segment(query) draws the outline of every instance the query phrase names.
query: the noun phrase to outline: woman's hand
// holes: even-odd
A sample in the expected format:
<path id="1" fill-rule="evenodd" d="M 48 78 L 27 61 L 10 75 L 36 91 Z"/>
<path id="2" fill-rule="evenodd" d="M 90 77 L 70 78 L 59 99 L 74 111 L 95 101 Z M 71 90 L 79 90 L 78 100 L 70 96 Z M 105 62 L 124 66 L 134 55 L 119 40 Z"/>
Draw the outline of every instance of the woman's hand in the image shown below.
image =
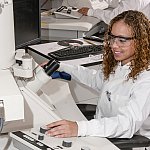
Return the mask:
<path id="1" fill-rule="evenodd" d="M 78 126 L 76 122 L 65 120 L 62 120 L 58 121 L 51 123 L 47 125 L 47 128 L 52 128 L 46 132 L 46 134 L 52 136 L 61 138 L 68 137 L 73 137 L 77 136 L 78 132 Z"/>
<path id="2" fill-rule="evenodd" d="M 47 61 L 46 61 L 42 63 L 41 62 L 40 66 L 43 67 L 49 62 Z"/>
<path id="3" fill-rule="evenodd" d="M 87 15 L 89 8 L 85 7 L 82 7 L 82 8 L 78 10 L 78 12 L 84 15 Z"/>

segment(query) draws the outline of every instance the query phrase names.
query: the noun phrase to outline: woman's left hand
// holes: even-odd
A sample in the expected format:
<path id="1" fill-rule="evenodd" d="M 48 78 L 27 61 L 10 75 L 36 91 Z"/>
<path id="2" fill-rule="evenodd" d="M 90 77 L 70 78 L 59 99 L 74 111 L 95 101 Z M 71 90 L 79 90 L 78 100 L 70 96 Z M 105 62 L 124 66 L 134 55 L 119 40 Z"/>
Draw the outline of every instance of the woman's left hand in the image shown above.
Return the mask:
<path id="1" fill-rule="evenodd" d="M 76 122 L 65 120 L 62 120 L 58 121 L 51 123 L 47 125 L 47 128 L 52 128 L 46 132 L 46 134 L 52 136 L 62 138 L 70 137 L 74 137 L 77 136 L 78 132 L 78 126 Z"/>
<path id="2" fill-rule="evenodd" d="M 79 9 L 78 12 L 86 16 L 87 16 L 87 15 L 89 8 L 85 7 L 83 7 Z"/>

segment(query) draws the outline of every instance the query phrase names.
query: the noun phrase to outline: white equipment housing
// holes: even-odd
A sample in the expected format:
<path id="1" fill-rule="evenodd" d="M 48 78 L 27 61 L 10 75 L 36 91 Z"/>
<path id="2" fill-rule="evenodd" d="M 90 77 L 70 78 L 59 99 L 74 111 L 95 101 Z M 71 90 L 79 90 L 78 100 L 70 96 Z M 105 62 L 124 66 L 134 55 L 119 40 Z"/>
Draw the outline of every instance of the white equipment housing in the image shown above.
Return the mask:
<path id="1" fill-rule="evenodd" d="M 4 114 L 3 118 L 4 116 L 5 121 L 9 121 L 16 120 L 24 119 L 24 102 L 23 97 L 10 71 L 8 70 L 2 70 L 4 71 L 0 71 L 0 100 L 3 100 L 4 106 L 4 110 L 5 110 Z"/>
<path id="2" fill-rule="evenodd" d="M 10 70 L 8 69 L 14 64 L 15 60 L 14 58 L 15 54 L 15 47 L 14 30 L 14 26 L 11 24 L 14 24 L 13 17 L 13 9 L 12 0 L 0 0 L 0 34 L 1 32 L 0 41 L 1 41 L 0 48 L 0 84 L 0 98 L 3 102 L 4 106 L 4 116 L 0 116 L 2 117 L 7 121 L 24 119 L 24 102 L 23 97 L 18 87 Z"/>
<path id="3" fill-rule="evenodd" d="M 12 66 L 15 60 L 14 58 L 15 54 L 15 48 L 14 31 L 14 26 L 11 24 L 14 24 L 13 17 L 13 9 L 12 0 L 0 0 L 0 34 L 1 32 L 0 41 L 1 41 L 0 48 L 0 57 L 1 55 L 0 62 L 0 69 L 4 69 L 9 67 Z"/>

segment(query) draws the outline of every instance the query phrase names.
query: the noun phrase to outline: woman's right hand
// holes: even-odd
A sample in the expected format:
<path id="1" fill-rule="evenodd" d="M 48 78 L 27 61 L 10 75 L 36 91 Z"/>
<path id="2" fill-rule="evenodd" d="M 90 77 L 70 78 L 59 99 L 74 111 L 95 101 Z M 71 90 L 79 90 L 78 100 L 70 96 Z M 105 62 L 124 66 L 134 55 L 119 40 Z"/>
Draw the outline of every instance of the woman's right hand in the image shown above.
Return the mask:
<path id="1" fill-rule="evenodd" d="M 43 67 L 49 62 L 47 61 L 46 61 L 42 63 L 41 62 L 40 66 Z"/>
<path id="2" fill-rule="evenodd" d="M 89 8 L 87 7 L 82 7 L 82 8 L 78 10 L 78 12 L 84 15 L 87 15 Z"/>

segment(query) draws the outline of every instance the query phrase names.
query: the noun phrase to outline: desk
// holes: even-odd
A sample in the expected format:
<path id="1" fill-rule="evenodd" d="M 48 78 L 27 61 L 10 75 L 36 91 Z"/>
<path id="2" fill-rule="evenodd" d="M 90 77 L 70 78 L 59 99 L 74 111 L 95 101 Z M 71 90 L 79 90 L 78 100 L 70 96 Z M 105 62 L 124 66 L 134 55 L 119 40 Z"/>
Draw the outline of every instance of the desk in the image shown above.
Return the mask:
<path id="1" fill-rule="evenodd" d="M 57 19 L 53 16 L 55 15 L 47 15 L 49 14 L 47 11 L 47 14 L 41 16 L 41 34 L 42 40 L 46 40 L 57 41 L 67 39 L 75 39 L 83 37 L 88 31 L 92 32 L 92 34 L 98 32 L 100 29 L 99 25 L 100 21 L 100 20 L 94 17 L 84 16 L 83 16 L 79 19 Z"/>

